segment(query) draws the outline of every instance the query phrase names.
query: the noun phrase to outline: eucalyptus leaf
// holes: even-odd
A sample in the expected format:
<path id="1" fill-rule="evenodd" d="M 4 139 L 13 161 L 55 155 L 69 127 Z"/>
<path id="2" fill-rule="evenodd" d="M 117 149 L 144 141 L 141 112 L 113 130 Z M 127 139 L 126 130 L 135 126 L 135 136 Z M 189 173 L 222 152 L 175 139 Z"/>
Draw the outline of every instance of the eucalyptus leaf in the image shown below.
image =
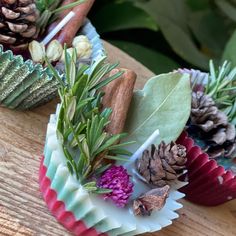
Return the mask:
<path id="1" fill-rule="evenodd" d="M 143 90 L 136 91 L 134 94 L 130 109 L 127 117 L 128 117 L 125 127 L 125 131 L 129 135 L 122 140 L 124 142 L 135 140 L 135 144 L 129 146 L 128 149 L 133 151 L 140 147 L 155 130 L 159 128 L 160 134 L 156 144 L 163 140 L 167 143 L 176 140 L 183 130 L 190 115 L 191 101 L 190 75 L 173 72 L 174 73 L 163 74 L 150 79 L 146 84 Z"/>
<path id="2" fill-rule="evenodd" d="M 215 0 L 216 4 L 223 13 L 228 17 L 235 22 L 236 22 L 236 7 L 229 2 L 230 1 L 222 0 Z"/>
<path id="3" fill-rule="evenodd" d="M 186 6 L 185 1 L 181 0 L 173 0 L 169 1 L 163 0 L 150 0 L 147 2 L 137 2 L 137 6 L 138 6 L 145 10 L 155 19 L 168 43 L 169 43 L 174 51 L 180 56 L 187 61 L 201 68 L 206 69 L 208 68 L 208 62 L 209 58 L 200 51 L 192 38 L 187 24 L 188 20 L 187 15 L 187 10 Z"/>
<path id="4" fill-rule="evenodd" d="M 201 45 L 201 48 L 208 53 L 211 57 L 215 57 L 219 58 L 222 54 L 224 46 L 228 39 L 227 29 L 224 23 L 223 17 L 222 17 L 218 14 L 216 14 L 213 10 L 207 9 L 209 10 L 198 11 L 190 14 L 188 23 L 194 35 Z M 222 32 L 227 32 L 223 34 Z"/>
<path id="5" fill-rule="evenodd" d="M 227 43 L 225 48 L 224 51 L 222 61 L 227 60 L 231 62 L 232 64 L 232 66 L 236 66 L 236 42 L 235 44 L 236 40 L 236 29 Z"/>
<path id="6" fill-rule="evenodd" d="M 146 28 L 154 31 L 158 29 L 158 27 L 155 21 L 153 20 L 151 16 L 141 9 L 133 5 L 132 3 L 128 2 L 111 2 L 113 3 L 108 3 L 103 5 L 96 13 L 95 17 L 93 19 L 93 23 L 94 21 L 96 27 L 100 33 L 109 32 L 113 31 L 137 28 Z"/>
<path id="7" fill-rule="evenodd" d="M 179 68 L 179 66 L 175 61 L 161 53 L 143 46 L 138 44 L 126 41 L 116 40 L 109 40 L 109 42 L 123 50 L 130 55 L 136 59 L 151 70 L 152 71 L 157 74 L 166 73 L 175 69 Z"/>

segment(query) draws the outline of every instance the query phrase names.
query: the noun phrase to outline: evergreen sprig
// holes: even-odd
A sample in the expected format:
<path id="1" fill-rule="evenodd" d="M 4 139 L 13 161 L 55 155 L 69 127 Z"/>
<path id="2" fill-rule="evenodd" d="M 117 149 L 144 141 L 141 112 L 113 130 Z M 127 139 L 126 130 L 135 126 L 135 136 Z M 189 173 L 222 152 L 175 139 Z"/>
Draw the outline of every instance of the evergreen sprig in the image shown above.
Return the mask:
<path id="1" fill-rule="evenodd" d="M 96 181 L 92 180 L 111 166 L 103 160 L 108 159 L 117 160 L 124 159 L 122 156 L 131 154 L 123 147 L 133 142 L 119 143 L 119 140 L 127 134 L 110 135 L 106 132 L 106 128 L 109 123 L 109 118 L 112 112 L 111 108 L 102 108 L 102 99 L 104 94 L 100 89 L 112 81 L 120 76 L 123 72 L 119 72 L 112 76 L 108 75 L 111 70 L 115 68 L 117 64 L 110 65 L 104 62 L 106 58 L 104 57 L 95 62 L 90 68 L 84 65 L 77 68 L 76 63 L 76 53 L 74 52 L 71 58 L 65 49 L 65 74 L 62 78 L 48 61 L 46 60 L 54 75 L 59 81 L 61 85 L 59 91 L 61 102 L 57 125 L 57 136 L 62 145 L 64 153 L 67 159 L 67 165 L 71 174 L 75 175 L 82 185 L 89 191 L 103 193 L 110 190 L 98 189 Z"/>
<path id="2" fill-rule="evenodd" d="M 71 9 L 76 6 L 85 2 L 87 0 L 78 0 L 72 3 L 60 7 L 62 0 L 37 0 L 36 3 L 37 9 L 39 10 L 40 14 L 40 16 L 38 20 L 37 21 L 37 25 L 40 30 L 40 31 L 42 34 L 47 27 L 47 26 L 56 20 L 58 16 L 58 12 L 59 13 L 67 9 Z"/>
<path id="3" fill-rule="evenodd" d="M 230 63 L 226 61 L 217 69 L 215 67 L 212 61 L 210 61 L 210 72 L 207 85 L 206 84 L 205 92 L 211 96 L 217 104 L 218 108 L 225 112 L 228 117 L 230 122 L 236 124 L 236 67 L 232 68 L 231 67 L 231 63 Z"/>

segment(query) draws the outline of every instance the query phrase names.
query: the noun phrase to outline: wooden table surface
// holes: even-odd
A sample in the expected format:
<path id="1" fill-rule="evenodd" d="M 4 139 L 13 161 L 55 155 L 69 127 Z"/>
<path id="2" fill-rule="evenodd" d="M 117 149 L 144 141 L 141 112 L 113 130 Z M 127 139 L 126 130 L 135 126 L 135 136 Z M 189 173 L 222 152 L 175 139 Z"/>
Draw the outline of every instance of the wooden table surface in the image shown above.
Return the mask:
<path id="1" fill-rule="evenodd" d="M 43 151 L 47 122 L 48 124 L 49 114 L 54 113 L 57 100 L 53 102 L 29 112 L 23 112 L 11 111 L 4 108 L 0 108 L 0 236 L 11 235 L 15 235 L 19 236 L 24 235 L 46 235 L 61 236 L 70 235 L 50 214 L 43 200 L 39 191 L 38 178 L 38 172 L 41 155 Z M 236 235 L 236 200 L 232 201 L 220 206 L 209 208 L 195 205 L 185 200 L 181 200 L 184 206 L 179 212 L 180 218 L 174 221 L 172 225 L 159 232 L 145 235 L 166 236 L 187 236 L 191 235 L 196 236 L 208 235 L 215 236 L 231 236 Z M 118 49 L 106 43 L 105 43 L 111 61 L 119 60 L 121 65 L 135 70 L 139 74 L 137 87 L 142 87 L 146 80 L 154 74 L 139 63 Z"/>

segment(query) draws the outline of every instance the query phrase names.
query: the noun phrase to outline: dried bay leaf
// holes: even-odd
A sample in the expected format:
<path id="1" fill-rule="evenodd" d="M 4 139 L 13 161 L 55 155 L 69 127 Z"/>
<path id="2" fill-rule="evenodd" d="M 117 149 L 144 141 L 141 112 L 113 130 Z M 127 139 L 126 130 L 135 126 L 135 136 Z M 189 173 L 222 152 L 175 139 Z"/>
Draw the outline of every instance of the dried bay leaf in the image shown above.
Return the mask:
<path id="1" fill-rule="evenodd" d="M 189 75 L 185 74 L 181 74 L 177 72 L 165 74 L 156 76 L 149 80 L 144 87 L 143 90 L 139 90 L 134 93 L 125 127 L 125 131 L 129 135 L 122 141 L 136 141 L 134 145 L 129 146 L 128 150 L 134 151 L 144 143 L 147 139 L 156 129 L 160 129 L 160 136 L 155 144 L 159 144 L 163 140 L 167 143 L 176 140 L 183 130 L 190 115 L 191 101 L 191 92 Z"/>

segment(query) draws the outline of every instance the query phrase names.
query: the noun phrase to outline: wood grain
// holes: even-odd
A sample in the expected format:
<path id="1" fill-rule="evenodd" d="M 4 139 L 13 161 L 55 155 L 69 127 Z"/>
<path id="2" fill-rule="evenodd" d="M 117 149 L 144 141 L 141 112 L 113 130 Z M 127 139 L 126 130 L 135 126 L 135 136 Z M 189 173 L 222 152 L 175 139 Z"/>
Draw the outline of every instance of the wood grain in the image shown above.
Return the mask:
<path id="1" fill-rule="evenodd" d="M 53 102 L 29 112 L 24 112 L 11 111 L 5 108 L 0 108 L 0 236 L 10 236 L 14 235 L 21 236 L 43 235 L 56 236 L 65 236 L 70 235 L 49 213 L 41 196 L 39 191 L 38 180 L 38 173 L 40 157 L 43 151 L 46 128 L 50 114 L 54 112 L 57 102 L 55 99 Z M 155 236 L 184 236 L 188 235 L 199 236 L 231 236 L 236 235 L 236 200 L 232 201 L 220 206 L 210 208 L 198 206 L 184 200 L 181 200 L 185 207 L 179 211 L 181 217 L 170 226 L 155 234 L 145 234 Z M 150 76 L 154 75 L 139 63 L 116 48 L 106 43 L 110 57 L 112 61 L 120 60 L 122 66 L 132 69 L 139 75 L 137 87 L 141 87 Z"/>

